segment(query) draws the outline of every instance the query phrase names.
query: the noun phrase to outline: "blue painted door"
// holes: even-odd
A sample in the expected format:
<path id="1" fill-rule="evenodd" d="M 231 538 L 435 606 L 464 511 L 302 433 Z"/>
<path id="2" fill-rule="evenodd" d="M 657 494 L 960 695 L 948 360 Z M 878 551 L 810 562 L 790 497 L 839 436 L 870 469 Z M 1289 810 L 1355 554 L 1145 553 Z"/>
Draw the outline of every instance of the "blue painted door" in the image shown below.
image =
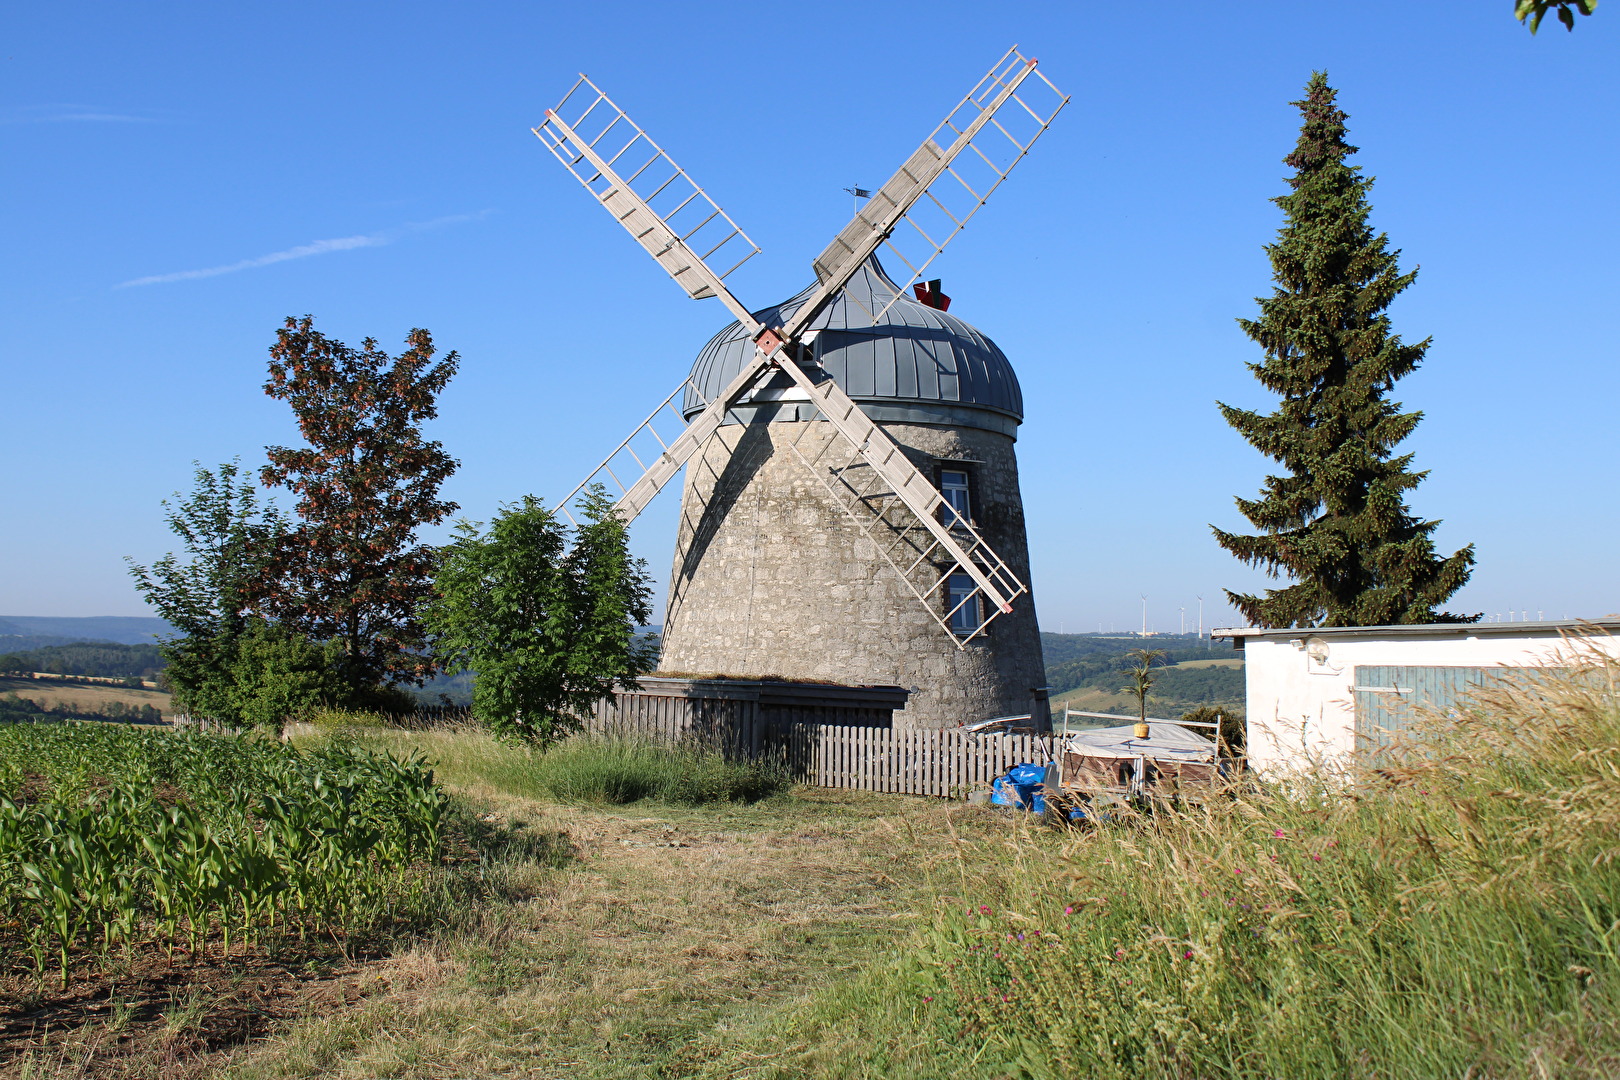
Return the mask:
<path id="1" fill-rule="evenodd" d="M 1525 673 L 1525 668 L 1498 667 L 1388 666 L 1356 666 L 1354 672 L 1355 724 L 1358 750 L 1375 754 L 1388 747 L 1397 735 L 1412 728 L 1418 708 L 1443 711 L 1454 708 L 1471 690 L 1499 682 L 1503 677 Z"/>

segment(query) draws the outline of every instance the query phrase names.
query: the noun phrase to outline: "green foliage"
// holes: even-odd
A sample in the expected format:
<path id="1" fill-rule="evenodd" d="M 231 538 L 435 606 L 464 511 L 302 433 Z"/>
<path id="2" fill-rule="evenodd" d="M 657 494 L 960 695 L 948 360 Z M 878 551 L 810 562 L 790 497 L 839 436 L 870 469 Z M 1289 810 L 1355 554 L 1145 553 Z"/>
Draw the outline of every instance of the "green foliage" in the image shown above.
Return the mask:
<path id="1" fill-rule="evenodd" d="M 419 683 L 428 672 L 418 608 L 430 593 L 437 549 L 415 541 L 418 526 L 442 522 L 457 506 L 438 497 L 439 488 L 458 466 L 437 441 L 424 439 L 420 426 L 437 415 L 436 399 L 458 368 L 454 351 L 434 362 L 435 347 L 427 330 L 411 330 L 404 353 L 392 358 L 368 337 L 357 351 L 314 330 L 311 318 L 287 319 L 272 348 L 266 394 L 291 405 L 306 447 L 267 447 L 268 463 L 260 473 L 264 484 L 284 486 L 296 495 L 297 525 L 284 536 L 254 594 L 259 613 L 316 641 L 340 642 L 340 670 L 356 701 L 387 682 Z"/>
<path id="2" fill-rule="evenodd" d="M 305 714 L 302 718 L 318 728 L 330 731 L 383 728 L 387 726 L 386 717 L 380 713 L 354 709 L 322 707 Z"/>
<path id="3" fill-rule="evenodd" d="M 1242 755 L 1246 746 L 1246 726 L 1243 714 L 1240 710 L 1210 706 L 1203 706 L 1183 713 L 1178 719 L 1182 722 L 1219 724 L 1218 729 L 1194 728 L 1195 732 L 1206 737 L 1215 738 L 1224 747 L 1235 755 Z"/>
<path id="4" fill-rule="evenodd" d="M 1578 11 L 1583 16 L 1590 16 L 1598 5 L 1598 0 L 1514 0 L 1514 16 L 1522 23 L 1527 23 L 1532 35 L 1537 32 L 1544 16 L 1550 11 L 1556 10 L 1558 20 L 1564 25 L 1568 31 L 1573 31 L 1575 23 L 1574 13 Z"/>
<path id="5" fill-rule="evenodd" d="M 473 712 L 496 735 L 544 744 L 580 728 L 599 700 L 653 669 L 657 649 L 634 631 L 650 617 L 650 584 L 643 564 L 628 554 L 626 526 L 598 486 L 582 496 L 579 506 L 580 527 L 570 536 L 555 514 L 532 496 L 503 508 L 485 535 L 470 521 L 458 525 L 458 539 L 445 550 L 433 600 L 423 609 L 423 620 L 433 635 L 435 657 L 448 672 L 475 671 Z"/>
<path id="6" fill-rule="evenodd" d="M 130 645 L 107 642 L 86 642 L 44 647 L 0 655 L 0 672 L 38 672 L 54 674 L 107 677 L 155 677 L 165 664 L 157 645 Z"/>
<path id="7" fill-rule="evenodd" d="M 335 641 L 320 646 L 284 627 L 256 619 L 250 630 L 241 637 L 229 668 L 230 684 L 226 695 L 230 708 L 224 719 L 238 725 L 278 729 L 288 718 L 296 718 L 322 705 L 346 699 L 352 690 L 337 673 L 341 647 Z"/>
<path id="8" fill-rule="evenodd" d="M 243 477 L 238 460 L 211 470 L 196 466 L 194 493 L 176 506 L 164 501 L 169 527 L 181 539 L 188 557 L 183 563 L 173 552 L 165 555 L 148 568 L 128 560 L 137 591 L 178 632 L 160 645 L 176 707 L 193 715 L 235 723 L 233 667 L 237 659 L 239 641 L 252 627 L 252 594 L 288 525 L 273 504 L 260 502 L 256 485 Z"/>
<path id="9" fill-rule="evenodd" d="M 0 923 L 0 954 L 43 973 L 55 966 L 65 986 L 76 964 L 108 965 L 116 954 L 151 939 L 198 954 L 217 939 L 223 952 L 268 930 L 352 934 L 383 919 L 413 886 L 413 866 L 437 854 L 447 802 L 424 763 L 343 745 L 304 751 L 277 742 L 104 725 L 0 725 L 0 909 L 16 917 Z"/>
<path id="10" fill-rule="evenodd" d="M 1417 276 L 1401 272 L 1384 236 L 1368 227 L 1370 181 L 1344 160 L 1358 149 L 1345 142 L 1345 118 L 1323 73 L 1316 72 L 1298 103 L 1305 118 L 1295 151 L 1283 160 L 1295 169 L 1290 193 L 1273 199 L 1287 215 L 1276 242 L 1266 246 L 1278 288 L 1260 301 L 1260 319 L 1238 321 L 1267 357 L 1250 368 L 1265 387 L 1283 398 L 1271 415 L 1220 404 L 1224 418 L 1261 452 L 1285 466 L 1287 475 L 1267 477 L 1260 499 L 1236 499 L 1240 511 L 1260 533 L 1243 535 L 1212 529 L 1220 544 L 1246 563 L 1296 583 L 1258 596 L 1227 592 L 1233 604 L 1254 624 L 1263 627 L 1374 625 L 1473 620 L 1437 610 L 1471 576 L 1472 545 L 1445 559 L 1435 553 L 1431 537 L 1440 522 L 1415 519 L 1403 500 L 1427 474 L 1410 470 L 1412 455 L 1392 456 L 1395 446 L 1413 432 L 1423 414 L 1405 413 L 1385 395 L 1422 360 L 1430 341 L 1407 346 L 1392 330 L 1386 308 Z"/>
<path id="11" fill-rule="evenodd" d="M 785 770 L 763 761 L 731 761 L 718 751 L 690 742 L 670 746 L 627 735 L 590 736 L 578 735 L 531 754 L 526 766 L 528 784 L 558 801 L 577 804 L 620 804 L 652 799 L 675 803 L 754 802 L 785 790 L 792 784 Z"/>

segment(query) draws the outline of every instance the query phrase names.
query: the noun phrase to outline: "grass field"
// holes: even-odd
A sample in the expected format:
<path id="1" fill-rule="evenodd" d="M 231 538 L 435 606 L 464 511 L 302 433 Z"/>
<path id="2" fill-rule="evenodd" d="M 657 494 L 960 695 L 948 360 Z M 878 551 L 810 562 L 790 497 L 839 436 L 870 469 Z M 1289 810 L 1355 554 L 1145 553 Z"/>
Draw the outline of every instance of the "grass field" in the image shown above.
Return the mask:
<path id="1" fill-rule="evenodd" d="M 1241 657 L 1229 658 L 1183 661 L 1174 666 L 1183 669 L 1218 668 L 1229 668 L 1242 669 L 1244 661 Z"/>
<path id="2" fill-rule="evenodd" d="M 532 757 L 472 731 L 338 733 L 369 748 L 426 753 L 477 829 L 487 830 L 463 876 L 481 885 L 444 909 L 435 925 L 369 954 L 227 973 L 145 998 L 143 1029 L 112 999 L 81 1004 L 78 1026 L 0 1064 L 0 1077 L 95 1075 L 149 1077 L 545 1077 L 746 1080 L 1068 1080 L 1072 1078 L 1608 1078 L 1620 1072 L 1620 668 L 1607 661 L 1581 675 L 1497 694 L 1376 770 L 1244 787 L 1201 808 L 1124 811 L 1098 829 L 1060 830 L 956 802 L 798 788 L 751 804 L 564 803 Z M 246 1002 L 268 1017 L 230 1033 Z M 107 1047 L 131 1037 L 124 1065 Z M 19 1041 L 44 1038 L 10 1021 Z"/>
<path id="3" fill-rule="evenodd" d="M 28 678 L 0 676 L 0 695 L 10 694 L 48 706 L 75 705 L 90 711 L 97 711 L 109 704 L 118 703 L 135 706 L 149 705 L 159 709 L 166 719 L 172 714 L 171 695 L 153 688 L 138 690 L 100 681 L 86 682 L 47 676 Z"/>
<path id="4" fill-rule="evenodd" d="M 485 846 L 486 889 L 443 914 L 437 931 L 398 938 L 392 946 L 351 956 L 326 954 L 170 971 L 143 969 L 127 993 L 58 1003 L 63 1030 L 41 1036 L 37 1018 L 42 1001 L 20 986 L 9 987 L 10 1010 L 0 1010 L 0 1077 L 80 1077 L 83 1062 L 94 1061 L 93 1075 L 144 1077 L 359 1077 L 548 1076 L 627 1078 L 688 1075 L 729 1031 L 748 1029 L 892 953 L 930 908 L 931 886 L 962 836 L 992 835 L 1004 826 L 994 811 L 942 801 L 801 789 L 752 804 L 562 805 L 546 795 L 527 755 L 472 732 L 367 732 L 339 736 L 403 754 L 419 748 L 439 763 L 438 776 L 464 801 L 469 818 L 503 842 Z"/>

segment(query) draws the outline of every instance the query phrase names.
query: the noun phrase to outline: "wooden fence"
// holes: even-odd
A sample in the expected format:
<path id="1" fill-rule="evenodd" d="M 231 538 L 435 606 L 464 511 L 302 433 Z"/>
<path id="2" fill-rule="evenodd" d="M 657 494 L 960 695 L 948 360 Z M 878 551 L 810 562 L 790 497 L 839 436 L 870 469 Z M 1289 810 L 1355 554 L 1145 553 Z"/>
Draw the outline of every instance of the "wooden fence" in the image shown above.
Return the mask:
<path id="1" fill-rule="evenodd" d="M 1052 758 L 1052 741 L 1050 736 L 966 733 L 956 730 L 858 727 L 812 724 L 772 730 L 773 740 L 785 749 L 786 762 L 796 779 L 813 786 L 943 797 L 965 797 L 971 790 L 989 790 L 993 781 L 1016 763 L 1045 763 Z"/>
<path id="2" fill-rule="evenodd" d="M 985 790 L 1014 764 L 1050 761 L 1053 751 L 1051 737 L 893 727 L 893 711 L 904 706 L 907 692 L 897 687 L 854 687 L 772 681 L 646 678 L 638 691 L 617 694 L 599 703 L 586 729 L 598 733 L 630 733 L 663 743 L 695 738 L 736 759 L 775 759 L 784 763 L 796 780 L 813 786 L 942 797 L 962 797 L 974 789 Z M 416 723 L 427 724 L 466 721 L 466 710 L 429 706 L 419 711 Z"/>

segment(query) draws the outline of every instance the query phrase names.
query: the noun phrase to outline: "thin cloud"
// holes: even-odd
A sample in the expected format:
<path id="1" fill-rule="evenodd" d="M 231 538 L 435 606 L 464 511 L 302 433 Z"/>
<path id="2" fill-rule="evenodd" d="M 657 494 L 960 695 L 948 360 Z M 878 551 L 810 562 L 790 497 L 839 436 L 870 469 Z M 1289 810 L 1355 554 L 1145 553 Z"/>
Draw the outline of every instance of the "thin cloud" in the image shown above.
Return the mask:
<path id="1" fill-rule="evenodd" d="M 492 212 L 485 210 L 476 213 L 453 215 L 418 223 L 410 223 L 377 233 L 321 240 L 265 255 L 217 266 L 143 277 L 117 284 L 114 289 L 163 284 L 213 277 L 288 261 L 335 252 L 387 245 L 408 234 L 478 220 Z"/>
<path id="2" fill-rule="evenodd" d="M 153 123 L 158 121 L 152 117 L 120 113 L 93 106 L 59 104 L 55 105 L 21 106 L 0 111 L 0 124 L 16 124 L 78 122 L 109 123 Z"/>

